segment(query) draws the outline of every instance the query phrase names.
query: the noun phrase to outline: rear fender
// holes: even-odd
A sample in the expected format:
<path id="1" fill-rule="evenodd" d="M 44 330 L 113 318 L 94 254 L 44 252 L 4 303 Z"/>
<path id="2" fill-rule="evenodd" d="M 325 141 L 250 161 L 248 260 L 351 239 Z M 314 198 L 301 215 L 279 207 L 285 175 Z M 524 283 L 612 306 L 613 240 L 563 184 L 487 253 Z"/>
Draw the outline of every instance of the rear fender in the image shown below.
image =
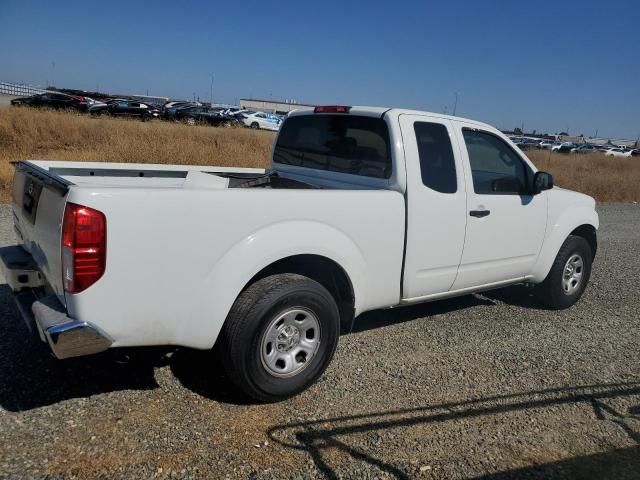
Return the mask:
<path id="1" fill-rule="evenodd" d="M 268 226 L 251 234 L 235 245 L 221 257 L 194 296 L 195 301 L 190 310 L 190 324 L 188 329 L 182 332 L 182 338 L 176 343 L 188 345 L 198 348 L 211 348 L 214 343 L 235 300 L 253 277 L 266 267 L 282 259 L 296 255 L 316 255 L 328 258 L 342 267 L 351 281 L 355 298 L 355 311 L 360 313 L 366 294 L 366 264 L 362 253 L 357 246 L 345 233 L 327 225 L 317 222 L 300 220 L 283 222 Z"/>

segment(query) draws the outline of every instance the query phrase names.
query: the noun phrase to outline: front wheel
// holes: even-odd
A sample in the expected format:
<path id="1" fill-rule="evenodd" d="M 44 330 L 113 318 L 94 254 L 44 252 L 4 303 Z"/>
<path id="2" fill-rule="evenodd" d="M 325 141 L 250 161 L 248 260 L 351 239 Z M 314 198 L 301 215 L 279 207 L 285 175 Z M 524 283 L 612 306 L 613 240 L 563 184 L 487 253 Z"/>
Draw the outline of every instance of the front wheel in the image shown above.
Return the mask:
<path id="1" fill-rule="evenodd" d="M 337 344 L 339 332 L 339 314 L 335 300 L 323 286 L 313 280 L 297 274 L 277 274 L 259 280 L 244 291 L 235 302 L 227 318 L 220 337 L 225 369 L 231 381 L 250 397 L 260 401 L 276 401 L 295 395 L 307 388 L 320 377 L 332 359 Z"/>
<path id="2" fill-rule="evenodd" d="M 567 309 L 577 302 L 582 295 L 590 278 L 593 256 L 589 243 L 582 237 L 570 235 L 562 245 L 548 274 L 544 281 L 536 287 L 538 299 L 550 308 L 555 309 Z"/>

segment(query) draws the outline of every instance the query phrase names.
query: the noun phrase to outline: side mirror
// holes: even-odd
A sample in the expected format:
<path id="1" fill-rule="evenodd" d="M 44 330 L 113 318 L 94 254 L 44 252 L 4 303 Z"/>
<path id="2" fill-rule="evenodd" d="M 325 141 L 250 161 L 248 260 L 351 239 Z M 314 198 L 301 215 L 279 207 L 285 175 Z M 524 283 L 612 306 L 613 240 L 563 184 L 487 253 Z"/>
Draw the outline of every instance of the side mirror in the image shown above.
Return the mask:
<path id="1" fill-rule="evenodd" d="M 553 177 L 549 172 L 539 171 L 534 174 L 533 183 L 533 193 L 534 195 L 546 190 L 553 188 L 554 184 Z"/>

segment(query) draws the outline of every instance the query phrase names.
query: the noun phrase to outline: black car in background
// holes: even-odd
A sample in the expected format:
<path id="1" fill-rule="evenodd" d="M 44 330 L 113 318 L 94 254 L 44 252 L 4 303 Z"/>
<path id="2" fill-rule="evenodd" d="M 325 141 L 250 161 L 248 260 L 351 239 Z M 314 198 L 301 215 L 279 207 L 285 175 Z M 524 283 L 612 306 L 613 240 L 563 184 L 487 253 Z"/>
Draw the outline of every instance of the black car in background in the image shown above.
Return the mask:
<path id="1" fill-rule="evenodd" d="M 121 99 L 117 99 L 104 104 L 97 105 L 89 108 L 89 113 L 96 115 L 104 115 L 125 116 L 138 117 L 144 121 L 159 117 L 161 113 L 160 109 L 141 102 Z"/>
<path id="2" fill-rule="evenodd" d="M 163 119 L 168 120 L 175 120 L 177 112 L 183 109 L 188 108 L 195 107 L 194 103 L 190 102 L 171 102 L 163 106 L 162 115 Z"/>
<path id="3" fill-rule="evenodd" d="M 175 119 L 191 125 L 200 124 L 206 124 L 214 126 L 237 126 L 241 123 L 235 116 L 222 114 L 223 109 L 219 107 L 214 107 L 214 108 L 202 106 L 195 106 L 179 109 L 175 114 Z"/>
<path id="4" fill-rule="evenodd" d="M 44 107 L 56 109 L 71 109 L 79 111 L 87 111 L 88 107 L 88 103 L 86 98 L 81 96 L 75 96 L 53 92 L 48 92 L 26 97 L 20 97 L 11 100 L 11 105 L 16 106 L 23 106 Z"/>
<path id="5" fill-rule="evenodd" d="M 575 143 L 566 142 L 562 144 L 555 151 L 559 153 L 569 153 L 575 148 L 579 147 L 579 145 Z"/>

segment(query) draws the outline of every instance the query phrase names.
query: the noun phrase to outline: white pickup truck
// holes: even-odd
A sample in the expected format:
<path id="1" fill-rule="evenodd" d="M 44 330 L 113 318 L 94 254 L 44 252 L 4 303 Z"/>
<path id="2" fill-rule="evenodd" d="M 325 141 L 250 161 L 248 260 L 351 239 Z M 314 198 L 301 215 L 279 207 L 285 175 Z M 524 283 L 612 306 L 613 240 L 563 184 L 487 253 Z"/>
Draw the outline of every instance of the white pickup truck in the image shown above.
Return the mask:
<path id="1" fill-rule="evenodd" d="M 13 189 L 13 212 L 19 245 L 0 250 L 7 282 L 15 292 L 19 310 L 59 359 L 89 354 L 116 347 L 168 344 L 209 350 L 218 342 L 229 378 L 251 397 L 263 401 L 278 400 L 302 391 L 321 375 L 332 358 L 340 333 L 349 331 L 356 316 L 370 310 L 414 304 L 522 283 L 535 284 L 541 300 L 550 308 L 566 308 L 577 302 L 587 285 L 597 245 L 598 218 L 592 197 L 553 186 L 551 174 L 539 172 L 527 157 L 497 129 L 475 121 L 419 111 L 362 107 L 329 106 L 295 111 L 284 122 L 273 145 L 271 168 L 266 170 L 164 165 L 27 161 L 17 163 Z"/>

